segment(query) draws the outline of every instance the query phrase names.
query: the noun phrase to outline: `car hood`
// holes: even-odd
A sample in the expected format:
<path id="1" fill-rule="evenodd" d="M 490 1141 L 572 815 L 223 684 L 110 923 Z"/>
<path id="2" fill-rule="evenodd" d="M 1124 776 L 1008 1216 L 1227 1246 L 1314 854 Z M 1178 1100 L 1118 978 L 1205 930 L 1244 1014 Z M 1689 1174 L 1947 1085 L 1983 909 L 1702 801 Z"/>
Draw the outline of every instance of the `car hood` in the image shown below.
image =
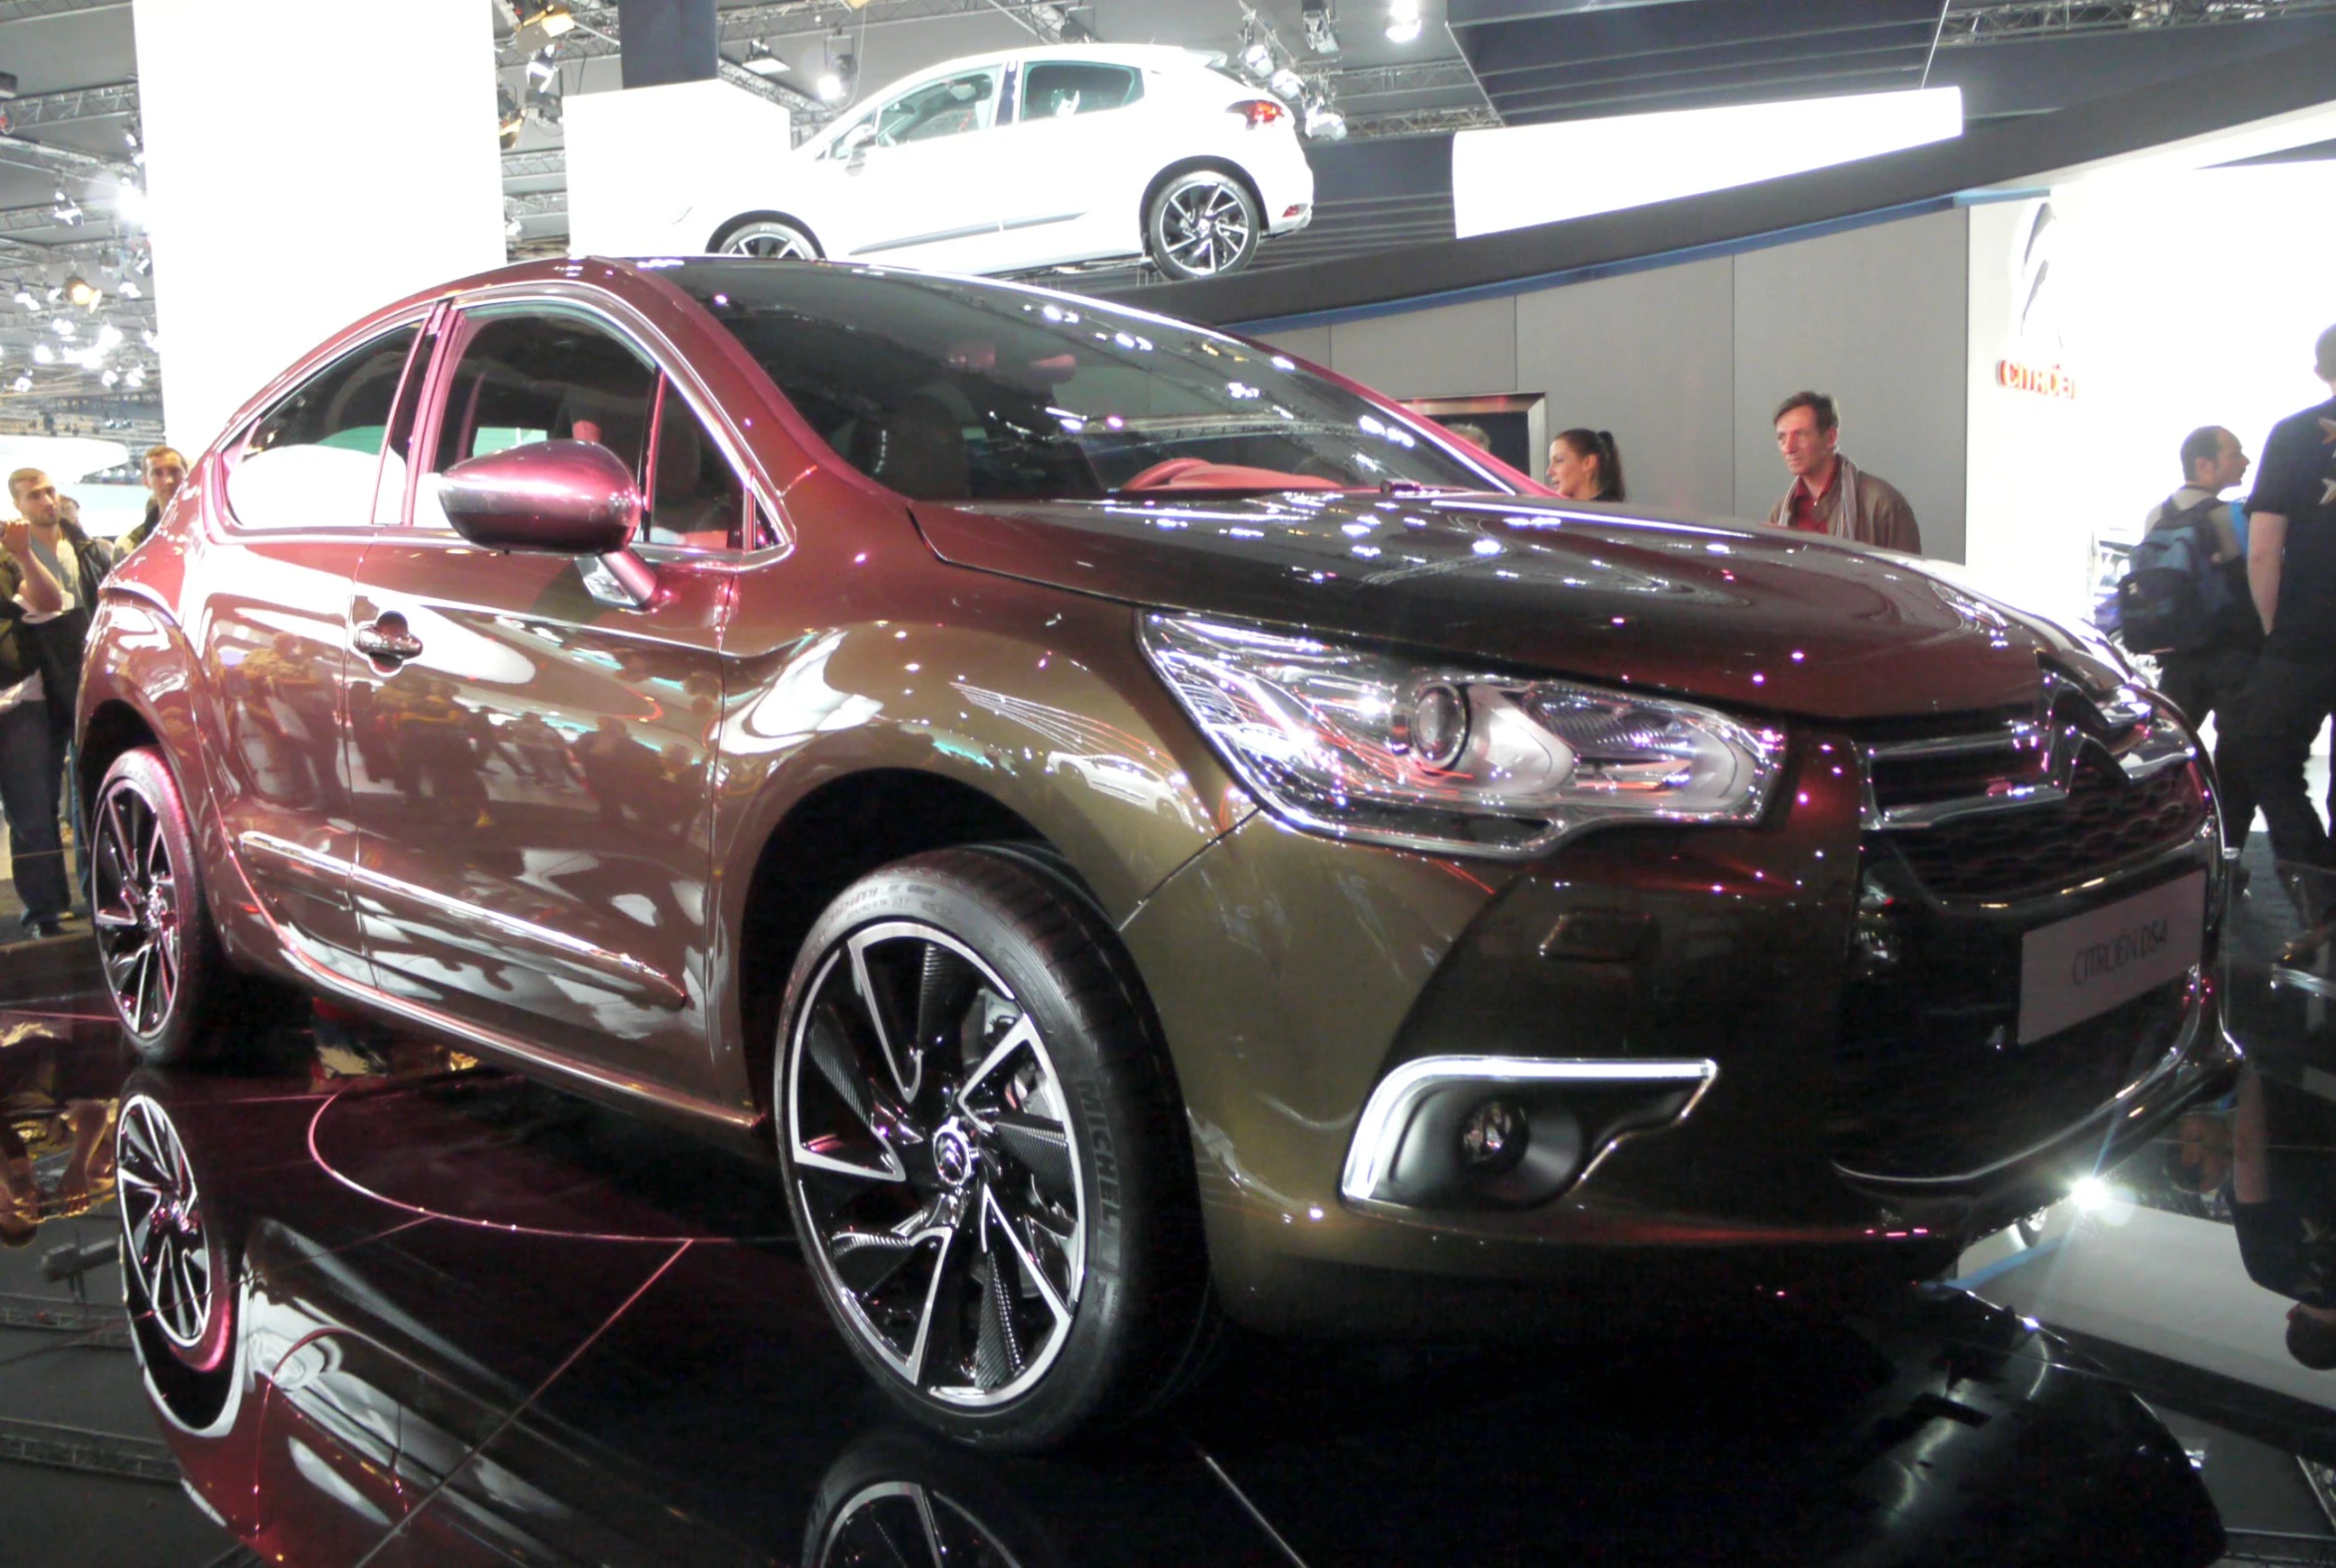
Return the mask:
<path id="1" fill-rule="evenodd" d="M 911 508 L 929 544 L 944 561 L 1145 605 L 1253 619 L 1814 718 L 1851 720 L 2006 708 L 2038 699 L 2040 659 L 2048 657 L 2098 687 L 2120 676 L 2060 627 L 1956 585 L 1917 559 L 1741 522 L 1640 514 L 1513 496 L 1294 492 L 1261 495 L 985 503 L 981 511 L 917 501 Z"/>

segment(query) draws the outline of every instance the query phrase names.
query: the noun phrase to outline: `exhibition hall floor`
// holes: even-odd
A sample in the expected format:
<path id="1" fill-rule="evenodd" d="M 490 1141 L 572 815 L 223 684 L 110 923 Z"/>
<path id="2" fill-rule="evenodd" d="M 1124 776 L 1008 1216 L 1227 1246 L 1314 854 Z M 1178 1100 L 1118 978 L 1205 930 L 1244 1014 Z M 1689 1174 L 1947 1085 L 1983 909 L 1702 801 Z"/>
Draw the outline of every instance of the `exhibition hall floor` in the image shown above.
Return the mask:
<path id="1" fill-rule="evenodd" d="M 325 1010 L 244 1041 L 257 1066 L 164 1073 L 130 1067 L 100 995 L 0 964 L 0 1098 L 48 1218 L 0 1261 L 0 1564 L 893 1563 L 2189 1563 L 2227 1561 L 2336 1563 L 2336 1374 L 2307 1371 L 2284 1348 L 2288 1299 L 2248 1274 L 2229 1195 L 2267 1181 L 2266 1211 L 2292 1220 L 2285 1286 L 2308 1276 L 2336 1231 L 2336 1026 L 2308 953 L 2281 965 L 2301 923 L 2258 846 L 2230 978 L 2255 1080 L 2184 1125 L 2099 1184 L 1971 1251 L 1954 1282 L 1909 1290 L 1848 1320 L 1737 1314 L 1694 1341 L 1633 1340 L 1623 1305 L 1612 1344 L 1513 1349 L 1300 1346 L 1236 1339 L 1200 1393 L 1151 1424 L 1046 1460 L 993 1457 L 935 1444 L 898 1421 L 841 1349 L 791 1241 L 776 1177 L 755 1164 Z M 126 1316 L 109 1143 L 118 1124 L 180 1140 L 206 1244 L 184 1266 L 210 1272 L 220 1327 L 173 1351 L 157 1321 Z M 2154 1438 L 2137 1391 L 2186 1452 Z"/>

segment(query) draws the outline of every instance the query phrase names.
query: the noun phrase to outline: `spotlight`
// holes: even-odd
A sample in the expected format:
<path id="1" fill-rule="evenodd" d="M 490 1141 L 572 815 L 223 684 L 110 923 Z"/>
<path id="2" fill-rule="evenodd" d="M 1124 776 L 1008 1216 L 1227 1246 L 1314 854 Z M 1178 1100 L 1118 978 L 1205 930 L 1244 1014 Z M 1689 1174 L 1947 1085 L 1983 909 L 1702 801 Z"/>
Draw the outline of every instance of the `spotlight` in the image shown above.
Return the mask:
<path id="1" fill-rule="evenodd" d="M 13 294 L 13 301 L 19 306 L 29 311 L 40 309 L 41 302 L 19 278 Z"/>
<path id="2" fill-rule="evenodd" d="M 54 364 L 56 357 L 54 350 L 46 343 L 36 343 L 31 351 L 35 363 L 45 366 Z"/>
<path id="3" fill-rule="evenodd" d="M 1337 56 L 1340 52 L 1340 46 L 1332 26 L 1334 15 L 1331 0 L 1303 0 L 1302 20 L 1305 39 L 1310 52 L 1318 56 Z"/>
<path id="4" fill-rule="evenodd" d="M 1270 76 L 1274 68 L 1273 55 L 1269 46 L 1261 40 L 1251 40 L 1243 48 L 1238 58 L 1240 66 L 1253 77 L 1262 81 Z"/>
<path id="5" fill-rule="evenodd" d="M 101 383 L 104 388 L 111 389 L 118 385 L 120 377 L 116 371 L 109 369 L 102 374 Z"/>
<path id="6" fill-rule="evenodd" d="M 761 78 L 771 79 L 788 73 L 790 69 L 787 62 L 774 53 L 765 41 L 758 39 L 753 41 L 743 62 L 744 69 Z"/>
<path id="7" fill-rule="evenodd" d="M 95 308 L 101 297 L 101 290 L 81 276 L 77 275 L 69 278 L 65 286 L 67 300 L 76 307 Z"/>
<path id="8" fill-rule="evenodd" d="M 142 187 L 134 183 L 126 182 L 116 187 L 112 193 L 112 202 L 117 218 L 127 225 L 144 226 L 147 216 L 147 194 Z"/>
<path id="9" fill-rule="evenodd" d="M 61 224 L 67 226 L 78 226 L 83 222 L 85 214 L 80 206 L 61 185 L 55 188 L 52 215 Z"/>
<path id="10" fill-rule="evenodd" d="M 143 291 L 138 283 L 134 279 L 125 278 L 119 285 L 117 291 L 124 298 L 134 299 L 143 298 Z"/>
<path id="11" fill-rule="evenodd" d="M 522 32 L 530 27 L 540 29 L 546 38 L 558 38 L 573 29 L 576 24 L 568 6 L 561 0 L 543 0 L 543 4 L 522 4 L 519 10 L 519 27 Z"/>
<path id="12" fill-rule="evenodd" d="M 547 45 L 529 59 L 524 69 L 527 83 L 532 90 L 539 92 L 545 90 L 559 79 L 559 69 L 551 46 Z"/>
<path id="13" fill-rule="evenodd" d="M 133 389 L 143 388 L 146 380 L 146 371 L 144 365 L 134 365 L 129 371 L 125 379 L 127 386 Z"/>
<path id="14" fill-rule="evenodd" d="M 847 40 L 839 33 L 827 39 L 825 50 L 825 69 L 817 84 L 818 95 L 830 104 L 841 104 L 851 97 L 855 86 L 856 63 Z"/>
<path id="15" fill-rule="evenodd" d="M 1297 105 L 1305 95 L 1305 85 L 1298 73 L 1286 66 L 1272 72 L 1267 81 L 1268 90 L 1287 103 Z"/>
<path id="16" fill-rule="evenodd" d="M 1306 105 L 1302 122 L 1302 132 L 1309 140 L 1340 141 L 1347 136 L 1347 127 L 1343 115 L 1327 104 L 1317 101 Z"/>
<path id="17" fill-rule="evenodd" d="M 11 385 L 14 391 L 18 393 L 25 393 L 32 390 L 33 383 L 29 374 L 19 374 Z"/>
<path id="18" fill-rule="evenodd" d="M 1390 0 L 1385 36 L 1389 41 L 1400 44 L 1407 44 L 1419 38 L 1423 27 L 1419 0 Z"/>
<path id="19" fill-rule="evenodd" d="M 101 354 L 108 354 L 121 345 L 124 340 L 124 335 L 114 323 L 109 321 L 101 324 L 95 340 L 95 350 Z"/>

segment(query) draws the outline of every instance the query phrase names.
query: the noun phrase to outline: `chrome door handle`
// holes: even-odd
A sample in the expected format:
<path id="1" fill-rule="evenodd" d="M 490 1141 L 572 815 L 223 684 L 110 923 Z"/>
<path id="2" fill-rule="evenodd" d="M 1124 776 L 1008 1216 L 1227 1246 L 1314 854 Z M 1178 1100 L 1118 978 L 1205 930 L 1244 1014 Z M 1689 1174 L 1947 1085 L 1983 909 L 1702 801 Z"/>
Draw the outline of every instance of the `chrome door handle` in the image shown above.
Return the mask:
<path id="1" fill-rule="evenodd" d="M 409 631 L 404 616 L 389 612 L 354 630 L 353 642 L 358 651 L 379 662 L 396 664 L 417 658 L 423 651 L 423 643 Z"/>

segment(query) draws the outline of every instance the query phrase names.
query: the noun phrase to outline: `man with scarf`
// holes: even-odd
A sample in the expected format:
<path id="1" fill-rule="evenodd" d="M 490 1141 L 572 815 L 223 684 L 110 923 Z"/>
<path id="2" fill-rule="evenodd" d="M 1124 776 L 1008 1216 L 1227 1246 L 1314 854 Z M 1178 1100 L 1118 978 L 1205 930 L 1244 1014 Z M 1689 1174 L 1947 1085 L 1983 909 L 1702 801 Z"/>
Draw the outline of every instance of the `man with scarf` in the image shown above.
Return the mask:
<path id="1" fill-rule="evenodd" d="M 1780 453 L 1794 477 L 1786 494 L 1772 511 L 1768 523 L 1914 554 L 1922 553 L 1916 518 L 1902 494 L 1885 480 L 1862 470 L 1838 454 L 1839 424 L 1835 401 L 1826 394 L 1803 390 L 1784 400 L 1773 421 Z"/>

